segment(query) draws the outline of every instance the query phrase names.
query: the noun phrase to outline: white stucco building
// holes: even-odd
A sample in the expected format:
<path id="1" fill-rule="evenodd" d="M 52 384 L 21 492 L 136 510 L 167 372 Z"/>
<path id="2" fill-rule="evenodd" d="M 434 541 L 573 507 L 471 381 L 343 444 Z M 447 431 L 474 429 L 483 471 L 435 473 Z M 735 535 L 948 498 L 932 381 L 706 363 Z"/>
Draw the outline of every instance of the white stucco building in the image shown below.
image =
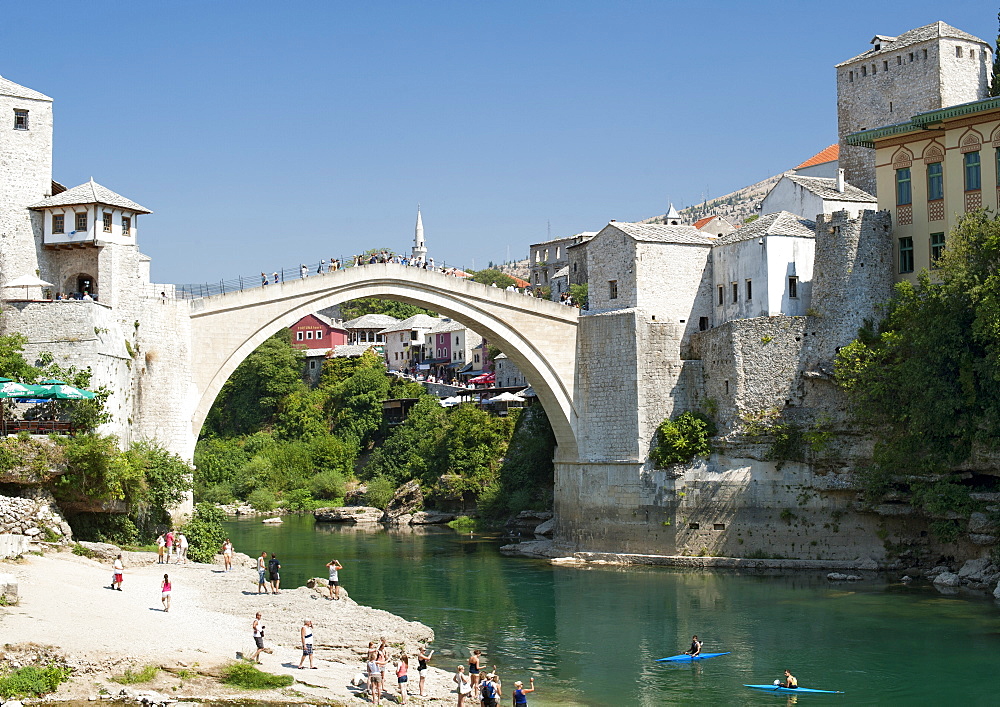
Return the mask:
<path id="1" fill-rule="evenodd" d="M 786 175 L 779 180 L 762 201 L 760 210 L 763 215 L 786 211 L 807 219 L 813 219 L 819 214 L 831 214 L 838 211 L 845 211 L 856 217 L 861 210 L 877 210 L 877 198 L 846 182 L 843 169 L 838 169 L 838 176 L 834 178 L 803 176 L 796 174 Z"/>
<path id="2" fill-rule="evenodd" d="M 714 306 L 713 326 L 735 319 L 779 315 L 802 316 L 809 309 L 815 248 L 815 223 L 785 211 L 766 215 L 718 240 L 712 248 L 712 271 Z"/>
<path id="3" fill-rule="evenodd" d="M 384 352 L 389 370 L 397 371 L 414 366 L 417 362 L 415 354 L 422 348 L 425 338 L 425 334 L 436 326 L 441 320 L 423 314 L 418 314 L 382 330 L 378 334 L 384 337 L 385 347 Z"/>

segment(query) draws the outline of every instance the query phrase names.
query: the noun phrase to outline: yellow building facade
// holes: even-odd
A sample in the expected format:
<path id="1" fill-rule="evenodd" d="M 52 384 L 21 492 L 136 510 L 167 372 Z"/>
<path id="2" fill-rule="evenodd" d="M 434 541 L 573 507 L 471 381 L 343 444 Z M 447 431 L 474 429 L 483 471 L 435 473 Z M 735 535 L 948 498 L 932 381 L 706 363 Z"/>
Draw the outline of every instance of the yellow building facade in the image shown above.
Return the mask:
<path id="1" fill-rule="evenodd" d="M 895 244 L 895 281 L 915 281 L 921 269 L 933 270 L 935 261 L 946 247 L 948 235 L 964 213 L 984 207 L 996 211 L 1000 202 L 1000 98 L 992 98 L 915 115 L 907 122 L 852 134 L 846 138 L 847 143 L 875 150 L 876 175 L 879 209 L 889 210 L 892 215 Z"/>

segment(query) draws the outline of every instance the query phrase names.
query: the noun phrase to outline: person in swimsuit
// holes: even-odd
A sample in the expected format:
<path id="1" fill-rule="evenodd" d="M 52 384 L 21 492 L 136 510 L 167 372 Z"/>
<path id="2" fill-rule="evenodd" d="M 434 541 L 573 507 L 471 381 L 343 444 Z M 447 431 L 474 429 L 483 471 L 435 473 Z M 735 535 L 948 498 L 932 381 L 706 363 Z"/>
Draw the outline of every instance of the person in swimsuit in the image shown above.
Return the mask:
<path id="1" fill-rule="evenodd" d="M 378 663 L 376 657 L 377 653 L 374 649 L 374 643 L 371 643 L 369 651 L 367 665 L 368 682 L 373 704 L 380 704 L 382 691 L 382 668 Z"/>
<path id="2" fill-rule="evenodd" d="M 303 670 L 306 657 L 308 657 L 311 669 L 316 669 L 313 663 L 313 628 L 311 620 L 305 620 L 300 630 L 300 637 L 302 649 L 302 656 L 298 668 Z"/>
<path id="3" fill-rule="evenodd" d="M 397 681 L 400 692 L 400 696 L 401 704 L 407 704 L 408 700 L 407 689 L 408 677 L 409 659 L 407 654 L 401 655 L 397 666 L 396 673 Z"/>
<path id="4" fill-rule="evenodd" d="M 338 570 L 342 569 L 342 565 L 335 559 L 325 565 L 328 567 L 329 575 L 329 579 L 328 586 L 330 599 L 339 600 L 339 587 L 340 587 Z"/>
<path id="5" fill-rule="evenodd" d="M 222 551 L 225 569 L 227 571 L 231 570 L 233 553 L 233 546 L 229 538 L 226 538 L 222 546 Z"/>
<path id="6" fill-rule="evenodd" d="M 697 656 L 700 654 L 703 643 L 699 640 L 697 635 L 694 635 L 692 638 L 691 646 L 689 650 L 684 653 L 693 657 Z"/>
<path id="7" fill-rule="evenodd" d="M 113 564 L 113 579 L 111 588 L 114 590 L 122 591 L 123 573 L 123 562 L 122 555 L 119 553 Z"/>
<path id="8" fill-rule="evenodd" d="M 172 586 L 168 574 L 164 574 L 162 583 L 161 584 L 161 601 L 164 607 L 164 612 L 169 612 L 171 600 L 171 594 Z"/>
<path id="9" fill-rule="evenodd" d="M 388 642 L 385 636 L 381 637 L 379 645 L 376 652 L 376 662 L 380 667 L 383 687 L 386 683 L 386 674 L 389 661 L 388 656 Z"/>
<path id="10" fill-rule="evenodd" d="M 420 696 L 425 696 L 425 680 L 428 673 L 428 662 L 431 658 L 434 652 L 432 649 L 429 653 L 425 653 L 425 648 L 421 645 L 418 650 L 418 657 L 419 692 Z"/>
<path id="11" fill-rule="evenodd" d="M 515 706 L 520 705 L 528 705 L 526 694 L 535 691 L 534 682 L 533 677 L 529 678 L 531 687 L 529 688 L 524 688 L 522 681 L 516 681 L 514 684 L 513 702 Z"/>
<path id="12" fill-rule="evenodd" d="M 470 681 L 472 690 L 477 689 L 480 679 L 480 659 L 482 651 L 476 648 L 471 654 L 468 662 L 469 664 L 469 673 L 468 677 Z"/>
<path id="13" fill-rule="evenodd" d="M 787 668 L 784 672 L 785 677 L 785 681 L 778 686 L 790 689 L 797 689 L 798 685 L 797 680 L 790 672 Z"/>
<path id="14" fill-rule="evenodd" d="M 264 593 L 268 595 L 269 591 L 267 588 L 267 554 L 265 550 L 257 560 L 258 582 L 258 594 L 260 594 L 262 588 Z"/>
<path id="15" fill-rule="evenodd" d="M 465 667 L 461 665 L 457 667 L 456 673 L 453 679 L 457 686 L 458 699 L 457 704 L 458 707 L 463 707 L 466 696 L 472 692 L 472 688 L 470 682 L 470 678 L 465 673 Z"/>

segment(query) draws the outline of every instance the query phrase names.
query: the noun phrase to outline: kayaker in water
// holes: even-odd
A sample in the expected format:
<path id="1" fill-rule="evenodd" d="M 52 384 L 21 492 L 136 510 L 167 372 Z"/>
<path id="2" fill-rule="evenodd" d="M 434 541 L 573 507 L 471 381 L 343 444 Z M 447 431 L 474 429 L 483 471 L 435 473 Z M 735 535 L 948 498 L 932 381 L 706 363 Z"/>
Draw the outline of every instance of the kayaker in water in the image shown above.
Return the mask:
<path id="1" fill-rule="evenodd" d="M 689 650 L 684 653 L 693 657 L 694 657 L 700 654 L 703 643 L 699 640 L 697 635 L 694 635 L 692 638 L 691 646 Z"/>
<path id="2" fill-rule="evenodd" d="M 798 687 L 797 680 L 790 672 L 787 668 L 784 672 L 785 676 L 785 682 L 780 683 L 780 687 L 783 687 L 789 689 L 795 689 Z"/>

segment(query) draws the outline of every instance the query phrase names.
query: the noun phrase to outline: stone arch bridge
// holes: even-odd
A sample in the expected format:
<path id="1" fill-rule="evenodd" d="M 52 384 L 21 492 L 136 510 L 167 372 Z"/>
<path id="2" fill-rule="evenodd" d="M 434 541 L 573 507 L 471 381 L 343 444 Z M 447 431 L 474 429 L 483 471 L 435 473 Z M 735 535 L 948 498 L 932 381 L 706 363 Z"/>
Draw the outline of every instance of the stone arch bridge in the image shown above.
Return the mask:
<path id="1" fill-rule="evenodd" d="M 395 264 L 371 264 L 253 289 L 193 300 L 190 304 L 192 367 L 195 403 L 191 432 L 196 439 L 204 421 L 223 384 L 245 358 L 274 333 L 295 323 L 303 316 L 352 299 L 373 297 L 396 300 L 425 307 L 463 324 L 501 348 L 530 381 L 549 418 L 558 444 L 558 458 L 574 458 L 578 449 L 574 432 L 578 416 L 574 407 L 574 382 L 579 312 L 575 308 L 427 270 Z"/>

